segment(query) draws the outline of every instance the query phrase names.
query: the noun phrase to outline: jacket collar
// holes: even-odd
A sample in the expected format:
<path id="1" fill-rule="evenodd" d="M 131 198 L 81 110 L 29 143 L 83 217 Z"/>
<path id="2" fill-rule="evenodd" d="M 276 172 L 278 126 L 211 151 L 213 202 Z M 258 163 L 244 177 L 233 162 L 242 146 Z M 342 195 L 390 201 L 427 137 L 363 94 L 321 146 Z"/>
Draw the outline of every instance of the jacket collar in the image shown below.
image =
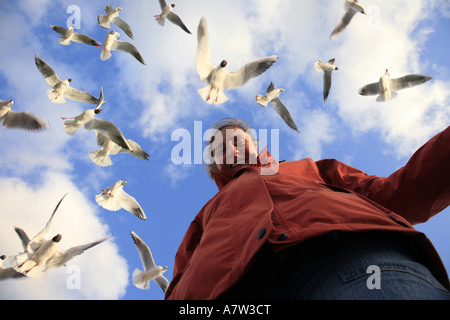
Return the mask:
<path id="1" fill-rule="evenodd" d="M 279 163 L 276 159 L 271 156 L 266 147 L 262 152 L 258 155 L 256 164 L 242 165 L 233 170 L 228 168 L 223 168 L 218 171 L 213 173 L 214 180 L 219 189 L 220 190 L 232 180 L 240 175 L 245 171 L 255 169 L 259 170 L 261 175 L 272 175 L 278 173 L 278 167 Z"/>

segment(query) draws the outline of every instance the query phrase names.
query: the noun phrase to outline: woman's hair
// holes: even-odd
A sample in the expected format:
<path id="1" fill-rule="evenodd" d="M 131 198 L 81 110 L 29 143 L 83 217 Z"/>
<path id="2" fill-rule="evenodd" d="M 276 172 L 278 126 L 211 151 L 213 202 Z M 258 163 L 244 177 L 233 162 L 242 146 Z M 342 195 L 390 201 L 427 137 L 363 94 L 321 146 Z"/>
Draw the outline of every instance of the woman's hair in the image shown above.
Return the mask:
<path id="1" fill-rule="evenodd" d="M 235 128 L 241 128 L 245 132 L 249 134 L 255 143 L 257 141 L 253 129 L 249 128 L 249 127 L 245 121 L 235 118 L 224 118 L 211 126 L 209 134 L 209 139 L 206 143 L 206 154 L 208 159 L 207 164 L 206 172 L 207 171 L 210 177 L 210 178 L 214 180 L 214 172 L 218 172 L 218 169 L 213 156 L 212 142 L 214 141 L 215 135 L 217 132 L 226 127 Z"/>

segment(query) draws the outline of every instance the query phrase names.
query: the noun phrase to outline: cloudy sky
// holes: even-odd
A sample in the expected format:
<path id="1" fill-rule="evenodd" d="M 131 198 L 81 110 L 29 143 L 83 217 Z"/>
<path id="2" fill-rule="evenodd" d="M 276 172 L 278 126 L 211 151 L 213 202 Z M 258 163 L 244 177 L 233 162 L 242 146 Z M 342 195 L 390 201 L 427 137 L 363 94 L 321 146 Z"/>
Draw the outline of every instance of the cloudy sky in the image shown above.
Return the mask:
<path id="1" fill-rule="evenodd" d="M 343 1 L 295 0 L 178 0 L 175 9 L 192 33 L 188 34 L 169 22 L 162 28 L 152 17 L 161 12 L 157 0 L 120 1 L 6 0 L 0 2 L 0 100 L 14 100 L 15 111 L 28 111 L 48 121 L 50 130 L 36 133 L 0 128 L 0 254 L 12 255 L 23 250 L 13 226 L 23 227 L 31 237 L 43 228 L 59 200 L 67 193 L 54 220 L 53 232 L 63 234 L 62 249 L 96 240 L 112 233 L 112 238 L 69 262 L 65 268 L 49 271 L 45 279 L 6 280 L 0 283 L 0 299 L 163 299 L 163 292 L 152 282 L 150 290 L 139 290 L 130 282 L 133 270 L 142 266 L 130 234 L 132 229 L 149 245 L 157 264 L 170 267 L 165 276 L 171 281 L 175 254 L 190 222 L 205 203 L 218 191 L 205 172 L 205 166 L 194 161 L 204 149 L 202 134 L 215 122 L 226 117 L 240 117 L 259 132 L 278 133 L 279 159 L 286 160 L 336 158 L 370 174 L 386 176 L 403 166 L 416 149 L 449 125 L 450 67 L 448 63 L 450 20 L 450 6 L 446 0 L 360 0 L 368 15 L 356 15 L 344 32 L 332 41 L 328 37 L 343 14 Z M 88 153 L 99 149 L 94 133 L 82 129 L 73 137 L 64 133 L 62 117 L 75 116 L 94 105 L 69 100 L 64 104 L 54 104 L 47 97 L 48 86 L 34 64 L 35 53 L 48 63 L 62 79 L 72 78 L 72 86 L 98 96 L 102 85 L 106 102 L 97 118 L 113 121 L 127 137 L 139 143 L 151 156 L 148 162 L 125 154 L 112 156 L 113 166 L 99 167 L 90 160 Z M 199 78 L 195 68 L 198 23 L 203 16 L 207 19 L 213 63 L 228 60 L 228 69 L 234 71 L 253 59 L 277 54 L 280 58 L 267 72 L 238 89 L 226 93 L 230 100 L 223 105 L 210 105 L 203 102 L 196 90 L 206 85 Z M 76 24 L 78 32 L 86 34 L 103 43 L 108 31 L 97 24 L 97 14 L 104 14 L 105 3 L 124 8 L 120 14 L 132 27 L 135 39 L 130 39 L 113 24 L 112 29 L 119 32 L 122 40 L 132 42 L 139 50 L 147 63 L 143 65 L 126 53 L 115 51 L 108 61 L 100 61 L 101 48 L 74 43 L 68 46 L 60 45 L 50 25 Z M 432 75 L 433 79 L 422 85 L 402 91 L 392 101 L 381 103 L 356 93 L 361 86 L 378 80 L 387 67 L 392 77 L 415 73 Z M 95 195 L 118 180 L 128 180 L 125 190 L 139 201 L 149 219 L 142 221 L 126 211 L 110 212 L 97 205 Z M 448 226 L 450 222 L 448 209 L 424 224 L 416 226 L 432 240 L 448 269 L 450 262 Z M 297 133 L 287 126 L 271 107 L 263 108 L 255 102 L 255 94 L 264 93 L 271 81 L 286 90 L 280 95 L 302 133 Z M 332 57 L 339 68 L 333 75 L 333 84 L 326 106 L 322 97 L 322 76 L 313 69 L 316 60 L 328 61 Z M 191 158 L 179 165 L 180 156 L 171 152 L 181 143 L 190 145 Z M 180 138 L 178 132 L 190 133 Z"/>

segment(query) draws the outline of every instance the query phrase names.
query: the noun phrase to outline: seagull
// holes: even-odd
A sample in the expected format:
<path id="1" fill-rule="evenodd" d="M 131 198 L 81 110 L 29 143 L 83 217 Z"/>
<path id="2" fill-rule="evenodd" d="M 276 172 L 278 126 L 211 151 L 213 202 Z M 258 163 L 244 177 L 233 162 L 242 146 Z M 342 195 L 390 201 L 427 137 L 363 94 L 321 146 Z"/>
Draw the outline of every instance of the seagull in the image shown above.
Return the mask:
<path id="1" fill-rule="evenodd" d="M 0 99 L 0 122 L 4 128 L 12 129 L 15 128 L 23 129 L 31 131 L 39 131 L 48 128 L 48 124 L 42 120 L 31 114 L 27 112 L 16 112 L 11 109 L 14 103 L 14 100 L 2 101 Z"/>
<path id="2" fill-rule="evenodd" d="M 97 139 L 97 144 L 102 148 L 96 151 L 88 153 L 90 158 L 95 164 L 100 166 L 105 167 L 112 165 L 112 162 L 109 155 L 114 155 L 120 153 L 126 152 L 134 156 L 139 159 L 148 160 L 149 154 L 143 150 L 141 146 L 134 141 L 130 139 L 126 140 L 128 144 L 133 150 L 123 148 L 115 143 L 109 138 L 100 132 L 96 131 Z"/>
<path id="3" fill-rule="evenodd" d="M 267 89 L 266 95 L 259 95 L 261 94 L 256 95 L 256 102 L 262 106 L 267 108 L 268 103 L 271 103 L 274 109 L 281 117 L 286 123 L 290 127 L 296 131 L 300 132 L 293 120 L 288 110 L 279 98 L 280 93 L 286 91 L 282 88 L 276 89 L 272 81 Z"/>
<path id="4" fill-rule="evenodd" d="M 66 121 L 64 124 L 63 130 L 68 134 L 72 136 L 74 136 L 74 135 L 80 127 L 93 118 L 103 110 L 99 108 L 104 103 L 103 88 L 102 86 L 99 101 L 95 109 L 90 109 L 86 110 L 79 115 L 72 118 L 62 117 L 60 118 L 63 120 L 74 119 L 71 121 Z"/>
<path id="5" fill-rule="evenodd" d="M 67 196 L 67 192 L 59 201 L 53 211 L 51 216 L 46 225 L 43 229 L 30 240 L 28 236 L 23 229 L 16 227 L 15 226 L 15 230 L 22 242 L 22 245 L 24 249 L 24 252 L 30 254 L 38 250 L 42 243 L 49 239 L 51 233 L 52 227 L 52 222 L 59 207 L 65 197 Z"/>
<path id="6" fill-rule="evenodd" d="M 314 63 L 314 69 L 318 72 L 324 72 L 323 79 L 323 91 L 324 103 L 328 102 L 327 101 L 331 86 L 332 82 L 332 71 L 337 70 L 339 69 L 334 64 L 335 60 L 334 58 L 330 60 L 325 64 L 321 61 L 320 60 Z"/>
<path id="7" fill-rule="evenodd" d="M 132 55 L 141 63 L 145 65 L 146 64 L 144 60 L 138 50 L 134 45 L 129 42 L 124 41 L 120 41 L 120 34 L 114 31 L 110 31 L 107 35 L 104 42 L 103 46 L 103 50 L 101 52 L 101 57 L 100 55 L 102 61 L 108 60 L 111 56 L 111 50 L 116 50 L 128 53 Z"/>
<path id="8" fill-rule="evenodd" d="M 3 262 L 6 258 L 6 255 L 2 255 L 1 257 L 0 255 L 0 280 L 4 280 L 6 279 L 23 277 L 24 276 L 23 274 L 18 272 L 12 267 L 3 267 Z"/>
<path id="9" fill-rule="evenodd" d="M 111 236 L 106 237 L 100 240 L 77 246 L 72 247 L 64 251 L 59 249 L 59 243 L 62 238 L 62 234 L 57 234 L 52 239 L 44 241 L 36 251 L 29 255 L 27 259 L 14 268 L 17 271 L 31 278 L 42 278 L 46 275 L 46 271 L 49 269 L 61 267 L 76 256 L 110 238 Z"/>
<path id="10" fill-rule="evenodd" d="M 58 39 L 59 43 L 63 45 L 70 45 L 72 40 L 73 41 L 79 43 L 85 44 L 98 47 L 101 46 L 101 43 L 86 35 L 75 32 L 74 31 L 74 25 L 72 25 L 67 29 L 61 26 L 51 25 L 51 28 L 56 32 L 62 36 Z"/>
<path id="11" fill-rule="evenodd" d="M 140 289 L 149 289 L 150 285 L 150 280 L 154 280 L 162 290 L 166 292 L 169 282 L 162 274 L 167 271 L 168 267 L 166 266 L 156 266 L 152 256 L 152 253 L 147 245 L 135 232 L 131 231 L 131 235 L 139 254 L 144 270 L 145 271 L 140 270 L 136 268 L 133 273 L 132 279 L 135 286 Z"/>
<path id="12" fill-rule="evenodd" d="M 343 31 L 350 22 L 354 15 L 359 12 L 362 14 L 366 15 L 364 8 L 359 4 L 357 0 L 345 0 L 345 9 L 346 11 L 344 15 L 341 19 L 339 23 L 335 28 L 331 34 L 329 39 L 334 39 L 337 35 Z"/>
<path id="13" fill-rule="evenodd" d="M 75 101 L 84 102 L 92 104 L 98 104 L 99 99 L 86 92 L 70 87 L 72 79 L 68 79 L 63 81 L 57 76 L 53 69 L 36 54 L 35 57 L 35 62 L 38 69 L 44 77 L 45 81 L 53 88 L 48 89 L 47 93 L 49 98 L 52 102 L 61 104 L 66 102 L 64 98 L 68 98 Z"/>
<path id="14" fill-rule="evenodd" d="M 99 194 L 95 196 L 96 202 L 102 207 L 108 210 L 113 211 L 117 211 L 123 208 L 133 214 L 140 219 L 145 220 L 147 219 L 145 214 L 143 210 L 135 198 L 128 194 L 123 190 L 123 186 L 128 182 L 124 180 L 119 180 L 111 187 L 105 189 Z"/>
<path id="15" fill-rule="evenodd" d="M 396 91 L 418 85 L 432 79 L 432 76 L 427 75 L 415 74 L 411 74 L 404 76 L 400 78 L 391 79 L 387 68 L 384 75 L 380 78 L 378 82 L 365 85 L 358 90 L 358 93 L 365 96 L 370 95 L 379 95 L 376 100 L 376 101 L 380 102 L 387 101 L 396 97 L 397 94 Z"/>
<path id="16" fill-rule="evenodd" d="M 211 62 L 210 57 L 209 37 L 205 18 L 203 17 L 200 21 L 198 28 L 198 43 L 196 61 L 196 68 L 201 80 L 207 82 L 209 85 L 198 90 L 199 93 L 203 100 L 210 104 L 220 104 L 225 102 L 229 99 L 223 92 L 223 90 L 230 90 L 243 85 L 249 80 L 262 74 L 277 61 L 278 56 L 272 56 L 253 61 L 243 66 L 236 72 L 230 72 L 226 70 L 227 61 L 223 60 L 217 67 Z"/>
<path id="17" fill-rule="evenodd" d="M 168 5 L 165 0 L 159 0 L 159 3 L 162 11 L 161 14 L 157 15 L 154 16 L 159 25 L 164 26 L 165 24 L 165 20 L 166 18 L 170 21 L 176 25 L 180 27 L 186 32 L 190 34 L 192 34 L 191 33 L 185 25 L 179 16 L 172 11 L 175 6 L 175 4 Z"/>
<path id="18" fill-rule="evenodd" d="M 97 17 L 98 22 L 100 26 L 106 29 L 110 29 L 110 23 L 112 23 L 116 25 L 121 29 L 132 39 L 134 39 L 133 34 L 131 28 L 128 23 L 119 16 L 119 12 L 123 9 L 120 7 L 116 7 L 118 8 L 113 9 L 111 5 L 106 5 L 105 8 L 106 15 L 99 14 Z"/>
<path id="19" fill-rule="evenodd" d="M 120 130 L 111 121 L 94 118 L 89 119 L 83 126 L 88 130 L 95 130 L 102 133 L 110 139 L 115 143 L 121 147 L 128 150 L 133 150 L 132 147 L 125 138 Z M 94 113 L 95 115 L 95 110 Z"/>

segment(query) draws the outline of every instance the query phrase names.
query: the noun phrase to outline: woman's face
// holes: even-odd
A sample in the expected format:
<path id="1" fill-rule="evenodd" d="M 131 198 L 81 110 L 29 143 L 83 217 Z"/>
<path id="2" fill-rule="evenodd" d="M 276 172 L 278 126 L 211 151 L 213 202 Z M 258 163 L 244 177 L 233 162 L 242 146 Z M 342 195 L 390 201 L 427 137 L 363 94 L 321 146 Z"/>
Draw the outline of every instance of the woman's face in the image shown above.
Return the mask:
<path id="1" fill-rule="evenodd" d="M 214 140 L 212 143 L 212 149 L 214 160 L 219 170 L 225 167 L 234 170 L 240 165 L 247 164 L 256 164 L 257 154 L 257 146 L 252 137 L 241 128 L 237 127 L 229 127 L 231 126 L 223 128 L 214 135 Z"/>

